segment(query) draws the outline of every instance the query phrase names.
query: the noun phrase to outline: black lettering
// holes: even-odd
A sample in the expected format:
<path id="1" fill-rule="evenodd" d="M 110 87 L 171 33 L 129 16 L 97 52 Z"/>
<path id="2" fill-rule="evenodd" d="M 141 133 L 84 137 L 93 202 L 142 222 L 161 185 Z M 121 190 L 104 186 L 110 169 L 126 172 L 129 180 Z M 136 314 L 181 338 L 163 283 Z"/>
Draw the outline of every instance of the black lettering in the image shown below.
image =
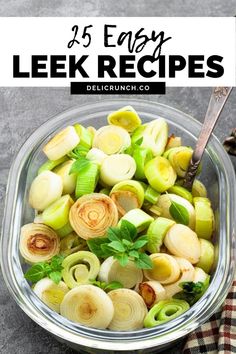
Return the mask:
<path id="1" fill-rule="evenodd" d="M 165 78 L 165 57 L 164 55 L 160 55 L 159 58 L 158 62 L 159 64 L 159 77 L 161 78 Z"/>
<path id="2" fill-rule="evenodd" d="M 88 55 L 82 55 L 80 59 L 76 62 L 76 58 L 73 54 L 72 56 L 69 56 L 69 76 L 70 78 L 74 78 L 76 75 L 76 71 L 78 70 L 82 77 L 86 78 L 90 77 L 89 76 L 82 66 L 82 65 L 84 62 L 88 57 Z"/>
<path id="3" fill-rule="evenodd" d="M 223 57 L 216 55 L 211 55 L 207 60 L 207 65 L 209 68 L 215 70 L 213 71 L 209 70 L 207 71 L 206 76 L 213 78 L 218 78 L 224 75 L 224 70 L 223 66 L 215 62 L 222 62 L 223 58 Z"/>
<path id="4" fill-rule="evenodd" d="M 38 70 L 42 69 L 46 69 L 46 63 L 40 63 L 40 61 L 47 61 L 47 55 L 32 55 L 32 78 L 44 78 L 48 77 L 48 73 L 46 72 L 41 72 Z"/>
<path id="5" fill-rule="evenodd" d="M 205 76 L 204 72 L 195 71 L 198 69 L 203 69 L 203 63 L 202 63 L 204 60 L 204 55 L 190 55 L 189 58 L 189 65 L 188 72 L 189 78 L 198 78 L 203 77 Z M 203 61 L 199 63 L 199 62 L 197 64 L 197 60 L 198 61 Z"/>
<path id="6" fill-rule="evenodd" d="M 148 78 L 152 77 L 156 75 L 156 71 L 152 70 L 148 72 L 144 69 L 144 64 L 148 61 L 150 61 L 152 63 L 156 61 L 156 60 L 153 56 L 147 55 L 140 58 L 137 65 L 138 71 L 140 75 L 146 78 Z"/>
<path id="7" fill-rule="evenodd" d="M 169 58 L 169 77 L 171 78 L 175 78 L 176 71 L 180 71 L 184 69 L 186 65 L 186 61 L 185 58 L 179 55 L 170 55 Z"/>
<path id="8" fill-rule="evenodd" d="M 104 28 L 104 47 L 116 47 L 116 45 L 114 44 L 110 44 L 108 43 L 108 39 L 109 37 L 113 37 L 113 35 L 108 33 L 108 29 L 111 28 L 115 28 L 118 26 L 114 25 L 105 25 Z"/>
<path id="9" fill-rule="evenodd" d="M 115 65 L 116 67 L 116 62 L 114 58 L 114 57 L 107 55 L 100 55 L 102 56 L 98 56 L 98 77 L 100 78 L 104 78 L 105 74 L 106 71 L 110 77 L 114 78 L 118 77 L 117 76 L 114 71 Z"/>
<path id="10" fill-rule="evenodd" d="M 135 72 L 127 72 L 128 69 L 134 69 L 134 64 L 132 63 L 128 63 L 128 61 L 135 61 L 135 57 L 134 55 L 130 56 L 122 55 L 120 57 L 120 77 L 125 78 L 131 77 L 135 77 Z"/>
<path id="11" fill-rule="evenodd" d="M 58 72 L 59 69 L 65 69 L 65 63 L 58 63 L 58 61 L 66 61 L 66 56 L 64 55 L 52 55 L 50 59 L 50 76 L 53 78 L 61 78 L 66 77 L 66 72 Z"/>
<path id="12" fill-rule="evenodd" d="M 30 76 L 29 72 L 20 72 L 20 56 L 18 55 L 13 55 L 13 77 L 16 78 L 28 78 Z"/>

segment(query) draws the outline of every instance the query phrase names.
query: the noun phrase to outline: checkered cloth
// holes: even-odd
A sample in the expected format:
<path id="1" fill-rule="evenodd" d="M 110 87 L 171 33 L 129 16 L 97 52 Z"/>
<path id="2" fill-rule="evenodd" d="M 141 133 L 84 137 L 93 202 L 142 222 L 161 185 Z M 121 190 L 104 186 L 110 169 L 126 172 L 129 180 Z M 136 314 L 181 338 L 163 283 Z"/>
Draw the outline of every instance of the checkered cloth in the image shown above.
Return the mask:
<path id="1" fill-rule="evenodd" d="M 220 311 L 215 314 L 204 324 L 188 336 L 187 341 L 185 345 L 183 350 L 183 354 L 197 354 L 201 353 L 205 354 L 229 354 L 236 353 L 236 280 L 233 281 L 232 287 Z"/>

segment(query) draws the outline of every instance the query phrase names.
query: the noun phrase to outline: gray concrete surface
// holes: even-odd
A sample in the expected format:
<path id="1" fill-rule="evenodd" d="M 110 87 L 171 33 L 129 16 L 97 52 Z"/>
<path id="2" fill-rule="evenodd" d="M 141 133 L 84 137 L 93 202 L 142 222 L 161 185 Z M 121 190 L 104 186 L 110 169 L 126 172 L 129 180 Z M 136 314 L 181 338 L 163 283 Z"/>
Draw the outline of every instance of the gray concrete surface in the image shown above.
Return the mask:
<path id="1" fill-rule="evenodd" d="M 14 155 L 27 137 L 38 127 L 53 115 L 72 106 L 97 100 L 102 100 L 103 96 L 70 96 L 68 88 L 0 88 L 0 212 L 0 223 L 3 216 L 5 190 L 8 172 Z M 180 0 L 168 1 L 164 0 L 158 1 L 151 0 L 149 1 L 137 0 L 131 3 L 124 0 L 117 1 L 113 0 L 67 1 L 60 0 L 56 1 L 39 0 L 14 0 L 4 1 L 0 0 L 0 16 L 231 16 L 236 14 L 235 0 L 222 1 Z M 18 354 L 75 353 L 71 349 L 57 342 L 54 338 L 28 318 L 17 306 L 11 298 L 0 275 L 0 354 Z M 201 121 L 206 110 L 211 89 L 205 88 L 168 88 L 165 96 L 147 96 L 143 98 L 165 103 L 192 115 Z M 229 134 L 232 128 L 236 126 L 236 91 L 233 91 L 215 132 L 221 141 Z M 172 349 L 168 354 L 175 353 L 180 353 L 180 345 Z M 236 162 L 234 158 L 233 162 L 236 167 Z"/>

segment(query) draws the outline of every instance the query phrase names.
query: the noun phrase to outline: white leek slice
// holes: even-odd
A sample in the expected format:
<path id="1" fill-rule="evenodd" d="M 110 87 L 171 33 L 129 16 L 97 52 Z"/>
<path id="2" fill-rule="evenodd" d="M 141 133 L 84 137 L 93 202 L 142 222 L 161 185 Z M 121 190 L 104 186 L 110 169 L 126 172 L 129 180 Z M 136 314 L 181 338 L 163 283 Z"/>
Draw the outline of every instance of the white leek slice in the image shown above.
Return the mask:
<path id="1" fill-rule="evenodd" d="M 111 125 L 109 125 L 101 128 L 96 131 L 93 142 L 93 148 L 97 148 L 101 150 L 105 153 L 109 155 L 120 153 L 124 151 L 126 149 L 131 145 L 131 139 L 129 133 L 124 129 L 120 127 Z"/>
<path id="2" fill-rule="evenodd" d="M 211 239 L 212 234 L 214 230 L 214 215 L 213 210 L 212 210 L 210 201 L 208 198 L 200 197 L 195 197 L 193 200 L 195 208 L 196 218 L 195 231 L 199 237 L 209 240 Z"/>
<path id="3" fill-rule="evenodd" d="M 43 223 L 49 226 L 55 230 L 57 230 L 65 226 L 69 221 L 69 213 L 70 209 L 74 202 L 73 201 L 69 194 L 62 196 L 61 198 L 57 200 L 44 210 L 42 214 Z"/>
<path id="4" fill-rule="evenodd" d="M 153 267 L 152 269 L 144 270 L 144 274 L 147 279 L 152 280 L 158 281 L 162 284 L 167 284 L 175 282 L 179 277 L 180 273 L 180 269 L 176 260 L 173 256 L 163 253 L 155 253 L 150 255 L 150 257 L 152 261 Z"/>
<path id="5" fill-rule="evenodd" d="M 192 155 L 193 151 L 191 147 L 181 146 L 179 147 L 175 147 L 168 150 L 164 153 L 164 157 L 168 158 L 172 166 L 176 172 L 178 176 L 183 177 L 184 177 L 188 168 Z"/>
<path id="6" fill-rule="evenodd" d="M 79 323 L 85 326 L 100 329 L 104 329 L 108 327 L 113 317 L 114 313 L 114 307 L 112 302 L 109 296 L 103 290 L 98 287 L 91 285 L 81 285 L 69 291 L 65 296 L 61 304 L 60 309 L 61 315 L 74 322 Z"/>
<path id="7" fill-rule="evenodd" d="M 141 125 L 142 122 L 137 113 L 132 106 L 126 106 L 122 108 L 109 114 L 107 118 L 109 124 L 119 126 L 125 129 L 129 132 L 133 132 L 137 127 Z"/>
<path id="8" fill-rule="evenodd" d="M 33 290 L 36 294 L 47 306 L 53 310 L 58 313 L 60 312 L 60 305 L 65 295 L 69 290 L 65 283 L 62 281 L 59 282 L 59 284 L 54 283 L 51 279 L 47 278 L 43 278 L 35 284 Z"/>
<path id="9" fill-rule="evenodd" d="M 167 233 L 164 239 L 164 243 L 169 252 L 176 256 L 185 258 L 186 259 L 193 264 L 195 264 L 199 261 L 201 252 L 200 243 L 196 233 L 186 226 L 181 224 L 174 224 Z"/>
<path id="10" fill-rule="evenodd" d="M 154 219 L 154 218 L 140 209 L 133 209 L 129 211 L 120 219 L 118 226 L 121 225 L 122 220 L 126 220 L 128 221 L 135 226 L 139 233 L 140 232 L 144 230 L 149 227 L 149 226 Z"/>
<path id="11" fill-rule="evenodd" d="M 166 121 L 162 118 L 159 118 L 152 121 L 147 124 L 144 131 L 142 135 L 143 139 L 141 146 L 146 148 L 150 148 L 154 156 L 159 156 L 163 154 L 168 138 L 168 126 Z"/>
<path id="12" fill-rule="evenodd" d="M 169 229 L 175 224 L 175 222 L 167 218 L 159 217 L 151 223 L 147 231 L 148 241 L 147 246 L 147 250 L 151 253 L 161 252 L 160 251 L 160 247 L 162 246 L 164 238 Z"/>
<path id="13" fill-rule="evenodd" d="M 156 202 L 157 207 L 161 210 L 161 216 L 170 219 L 174 220 L 174 218 L 171 214 L 170 212 L 170 208 L 172 201 L 180 205 L 185 208 L 185 209 L 188 214 L 188 221 L 189 221 L 187 226 L 194 230 L 195 226 L 195 210 L 193 206 L 189 201 L 184 198 L 172 193 L 168 194 L 164 194 L 159 197 L 157 203 Z"/>
<path id="14" fill-rule="evenodd" d="M 204 270 L 198 267 L 193 268 L 195 269 L 193 281 L 194 283 L 201 282 L 203 283 L 208 279 L 209 275 L 205 272 L 204 271 Z"/>
<path id="15" fill-rule="evenodd" d="M 21 229 L 20 242 L 19 249 L 20 247 L 20 252 L 23 258 L 30 263 L 34 263 L 46 261 L 50 260 L 54 256 L 59 253 L 60 245 L 60 239 L 54 230 L 43 224 L 37 224 L 32 223 L 24 225 Z"/>
<path id="16" fill-rule="evenodd" d="M 29 193 L 29 203 L 34 209 L 42 211 L 53 202 L 61 197 L 63 188 L 63 185 L 61 177 L 54 173 L 50 171 L 43 172 L 34 179 L 31 185 Z"/>
<path id="17" fill-rule="evenodd" d="M 143 274 L 142 270 L 136 267 L 135 263 L 131 260 L 130 259 L 128 263 L 125 267 L 121 266 L 119 262 L 111 256 L 110 256 L 103 262 L 100 268 L 98 276 L 99 280 L 104 282 L 109 283 L 113 281 L 117 281 L 121 283 L 125 288 L 132 288 L 138 283 L 142 282 L 143 278 Z"/>
<path id="18" fill-rule="evenodd" d="M 69 126 L 64 129 L 58 133 L 44 146 L 43 151 L 47 156 L 49 160 L 55 160 L 59 159 L 67 154 L 76 147 L 79 143 L 80 139 L 74 127 L 73 126 Z"/>
<path id="19" fill-rule="evenodd" d="M 70 210 L 69 219 L 71 225 L 77 234 L 82 238 L 87 240 L 91 238 L 100 237 L 105 235 L 108 228 L 112 226 L 116 226 L 118 221 L 118 212 L 117 208 L 115 204 L 111 198 L 104 194 L 98 193 L 90 193 L 92 194 L 85 195 L 79 198 L 73 205 Z"/>
<path id="20" fill-rule="evenodd" d="M 78 285 L 85 284 L 89 284 L 90 280 L 94 280 L 97 276 L 100 268 L 100 262 L 96 255 L 91 252 L 87 251 L 79 251 L 68 256 L 63 260 L 62 265 L 63 269 L 62 274 L 63 279 L 69 288 L 77 287 Z"/>
<path id="21" fill-rule="evenodd" d="M 189 282 L 193 281 L 195 272 L 195 270 L 191 263 L 187 260 L 183 258 L 177 257 L 175 257 L 176 260 L 179 266 L 181 274 L 180 275 L 179 279 L 174 283 L 167 285 L 164 286 L 164 287 L 166 291 L 166 295 L 167 299 L 171 298 L 172 296 L 181 291 L 182 291 L 182 289 L 179 285 L 183 282 Z"/>
<path id="22" fill-rule="evenodd" d="M 136 164 L 133 158 L 130 156 L 126 154 L 115 154 L 110 156 L 109 156 L 102 161 L 100 172 L 100 178 L 103 183 L 108 186 L 113 186 L 118 183 L 125 180 L 130 180 L 134 176 L 136 169 Z"/>
<path id="23" fill-rule="evenodd" d="M 173 134 L 172 135 L 168 137 L 167 146 L 166 144 L 165 151 L 166 151 L 171 148 L 176 147 L 178 147 L 182 145 L 182 141 L 181 137 L 178 137 Z"/>
<path id="24" fill-rule="evenodd" d="M 112 193 L 118 191 L 129 191 L 135 194 L 137 197 L 139 203 L 139 207 L 141 207 L 143 203 L 144 199 L 144 189 L 141 183 L 137 181 L 131 180 L 126 180 L 116 184 L 112 189 L 110 193 L 110 197 Z"/>
<path id="25" fill-rule="evenodd" d="M 201 268 L 207 273 L 209 273 L 211 271 L 214 261 L 214 255 L 215 251 L 214 250 L 214 245 L 209 241 L 201 238 L 199 239 L 201 250 L 199 261 L 196 265 L 196 266 Z"/>
<path id="26" fill-rule="evenodd" d="M 145 303 L 148 308 L 152 307 L 154 304 L 166 298 L 166 293 L 165 289 L 161 284 L 160 282 L 156 281 L 147 281 L 140 284 L 139 285 L 139 293 L 142 297 Z"/>
<path id="27" fill-rule="evenodd" d="M 68 160 L 54 169 L 53 172 L 60 176 L 62 180 L 63 186 L 63 194 L 71 194 L 74 192 L 76 184 L 76 177 L 77 177 L 75 173 L 70 174 L 71 167 L 74 162 L 73 160 Z"/>
<path id="28" fill-rule="evenodd" d="M 193 183 L 192 190 L 192 196 L 195 197 L 207 197 L 207 192 L 206 188 L 203 183 L 199 180 L 195 179 Z"/>
<path id="29" fill-rule="evenodd" d="M 106 154 L 101 150 L 97 148 L 93 148 L 89 150 L 86 156 L 87 159 L 91 161 L 95 162 L 100 165 L 101 165 L 102 161 L 109 155 Z"/>
<path id="30" fill-rule="evenodd" d="M 114 310 L 114 314 L 113 318 L 108 327 L 110 330 L 119 331 L 128 331 L 137 330 L 143 328 L 143 322 L 145 317 L 147 313 L 147 308 L 142 298 L 138 293 L 133 290 L 127 289 L 119 289 L 108 292 L 108 295 L 113 302 Z"/>

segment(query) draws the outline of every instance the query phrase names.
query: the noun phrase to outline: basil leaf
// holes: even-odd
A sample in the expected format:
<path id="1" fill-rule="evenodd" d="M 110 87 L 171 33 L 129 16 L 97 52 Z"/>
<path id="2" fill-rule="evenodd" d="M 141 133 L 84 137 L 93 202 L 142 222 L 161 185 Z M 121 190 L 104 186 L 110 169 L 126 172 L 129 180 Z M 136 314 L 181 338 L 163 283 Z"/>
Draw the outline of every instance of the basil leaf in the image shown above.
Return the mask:
<path id="1" fill-rule="evenodd" d="M 186 225 L 190 224 L 189 223 L 189 215 L 187 209 L 183 206 L 173 201 L 171 201 L 171 204 L 169 208 L 169 211 L 171 215 L 174 219 L 176 222 Z"/>
<path id="2" fill-rule="evenodd" d="M 139 252 L 135 250 L 131 250 L 129 253 L 129 256 L 135 258 L 139 258 Z"/>
<path id="3" fill-rule="evenodd" d="M 112 241 L 112 242 L 108 244 L 108 246 L 119 252 L 124 252 L 125 250 L 125 248 L 123 244 L 119 241 Z"/>
<path id="4" fill-rule="evenodd" d="M 134 260 L 134 261 L 137 267 L 141 269 L 152 269 L 153 267 L 152 261 L 149 256 L 144 253 L 140 253 L 139 256 L 140 257 Z"/>
<path id="5" fill-rule="evenodd" d="M 125 287 L 121 284 L 121 283 L 117 281 L 114 281 L 106 285 L 104 289 L 105 291 L 109 291 L 121 288 Z"/>
<path id="6" fill-rule="evenodd" d="M 49 277 L 54 283 L 59 284 L 59 283 L 61 280 L 62 276 L 60 271 L 54 271 L 50 273 L 49 276 Z"/>
<path id="7" fill-rule="evenodd" d="M 62 265 L 61 265 L 64 259 L 64 256 L 60 255 L 59 255 L 52 257 L 50 264 L 50 266 L 51 270 L 60 271 L 63 269 Z"/>
<path id="8" fill-rule="evenodd" d="M 122 233 L 123 238 L 128 239 L 130 241 L 134 240 L 136 238 L 137 234 L 137 230 L 135 226 L 131 223 L 126 220 L 122 220 L 120 229 Z"/>
<path id="9" fill-rule="evenodd" d="M 132 246 L 133 243 L 132 242 L 125 239 L 123 239 L 122 242 L 126 247 L 128 247 Z"/>
<path id="10" fill-rule="evenodd" d="M 124 267 L 128 264 L 129 260 L 128 255 L 124 253 L 120 255 L 117 255 L 119 254 L 112 256 L 119 261 L 120 265 Z"/>
<path id="11" fill-rule="evenodd" d="M 148 243 L 148 240 L 146 236 L 141 236 L 143 237 L 138 238 L 134 243 L 132 247 L 132 249 L 139 249 L 143 247 L 144 245 Z"/>
<path id="12" fill-rule="evenodd" d="M 110 247 L 108 243 L 105 243 L 101 245 L 101 250 L 103 251 L 103 255 L 102 258 L 106 258 L 112 255 L 117 253 L 118 252 L 114 249 Z"/>
<path id="13" fill-rule="evenodd" d="M 93 280 L 89 280 L 91 284 L 100 288 L 104 290 L 106 288 L 107 284 L 108 283 L 104 282 Z"/>
<path id="14" fill-rule="evenodd" d="M 25 276 L 25 278 L 33 283 L 35 283 L 45 277 L 47 274 L 45 270 L 45 264 L 43 263 L 38 263 L 32 266 L 32 267 L 28 269 L 24 276 Z"/>
<path id="15" fill-rule="evenodd" d="M 104 238 L 96 237 L 98 238 L 91 239 L 87 241 L 88 246 L 91 252 L 93 252 L 96 256 L 100 258 L 104 258 L 110 255 L 110 254 L 104 251 L 105 250 L 101 248 L 101 246 L 107 244 L 109 242 L 108 238 Z"/>
<path id="16" fill-rule="evenodd" d="M 121 239 L 121 234 L 120 229 L 119 229 L 115 227 L 109 227 L 108 231 L 107 232 L 107 236 L 110 241 L 120 241 Z"/>
<path id="17" fill-rule="evenodd" d="M 81 157 L 78 159 L 73 163 L 69 172 L 69 174 L 75 173 L 78 174 L 83 170 L 88 167 L 91 163 L 91 161 L 90 161 L 84 157 Z"/>

